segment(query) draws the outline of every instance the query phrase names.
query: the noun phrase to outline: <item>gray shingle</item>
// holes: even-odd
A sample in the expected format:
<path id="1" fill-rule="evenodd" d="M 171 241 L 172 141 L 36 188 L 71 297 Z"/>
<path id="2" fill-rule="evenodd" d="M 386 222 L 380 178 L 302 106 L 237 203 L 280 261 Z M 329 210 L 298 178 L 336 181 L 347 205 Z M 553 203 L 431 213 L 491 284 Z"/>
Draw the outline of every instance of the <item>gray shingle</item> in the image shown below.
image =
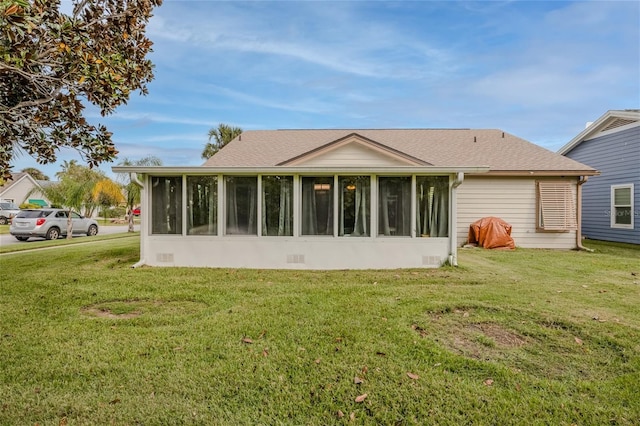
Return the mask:
<path id="1" fill-rule="evenodd" d="M 529 171 L 546 172 L 569 171 L 573 172 L 582 171 L 589 175 L 596 171 L 587 166 L 498 129 L 314 129 L 302 130 L 264 130 L 246 131 L 207 161 L 204 166 L 231 167 L 235 166 L 254 167 L 264 167 L 275 166 L 354 133 L 438 167 L 489 166 L 492 172 L 520 172 Z"/>

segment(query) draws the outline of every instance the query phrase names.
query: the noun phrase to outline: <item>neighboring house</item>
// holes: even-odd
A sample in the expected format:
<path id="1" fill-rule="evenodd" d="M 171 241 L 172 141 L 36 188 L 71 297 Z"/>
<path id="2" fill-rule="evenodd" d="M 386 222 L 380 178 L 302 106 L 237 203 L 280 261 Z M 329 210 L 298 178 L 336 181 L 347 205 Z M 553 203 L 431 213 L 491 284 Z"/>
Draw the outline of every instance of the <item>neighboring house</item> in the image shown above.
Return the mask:
<path id="1" fill-rule="evenodd" d="M 41 206 L 49 206 L 49 201 L 38 189 L 42 187 L 42 184 L 49 181 L 37 181 L 27 173 L 21 172 L 12 174 L 10 179 L 2 186 L 0 186 L 0 199 L 10 201 L 18 205 L 26 203 L 37 204 Z"/>
<path id="2" fill-rule="evenodd" d="M 594 169 L 499 130 L 448 129 L 347 130 L 285 130 L 245 131 L 200 167 L 113 167 L 115 173 L 129 173 L 142 187 L 141 264 L 157 266 L 184 266 L 307 269 L 354 269 L 436 267 L 446 263 L 457 264 L 457 248 L 466 241 L 470 224 L 482 217 L 497 216 L 513 225 L 512 235 L 519 247 L 576 248 L 580 244 L 578 199 L 582 180 L 598 173 Z"/>
<path id="3" fill-rule="evenodd" d="M 592 239 L 640 244 L 640 110 L 610 110 L 599 118 L 558 151 L 561 154 L 596 168 L 601 172 L 600 176 L 591 178 L 583 187 L 582 209 L 582 231 L 585 236 Z"/>

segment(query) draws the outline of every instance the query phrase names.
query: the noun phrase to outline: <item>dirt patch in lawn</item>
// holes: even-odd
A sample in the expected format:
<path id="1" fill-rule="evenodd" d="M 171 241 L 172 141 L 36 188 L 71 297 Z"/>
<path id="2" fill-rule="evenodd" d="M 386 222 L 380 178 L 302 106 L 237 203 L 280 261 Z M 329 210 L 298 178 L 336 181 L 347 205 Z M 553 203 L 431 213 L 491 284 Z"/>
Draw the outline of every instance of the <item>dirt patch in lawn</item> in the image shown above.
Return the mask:
<path id="1" fill-rule="evenodd" d="M 477 329 L 486 336 L 492 339 L 498 346 L 505 347 L 519 347 L 524 345 L 527 343 L 524 337 L 513 331 L 507 329 L 498 324 L 486 323 L 482 323 L 480 324 L 474 324 L 469 326 L 470 329 Z"/>
<path id="2" fill-rule="evenodd" d="M 206 307 L 206 304 L 196 301 L 173 301 L 151 300 L 113 300 L 98 303 L 82 308 L 81 313 L 87 316 L 99 318 L 114 319 L 133 319 L 143 316 L 148 317 L 160 315 L 187 315 L 195 313 Z"/>
<path id="3" fill-rule="evenodd" d="M 444 347 L 453 352 L 470 358 L 482 360 L 493 360 L 502 358 L 508 353 L 526 346 L 530 342 L 528 338 L 498 322 L 492 318 L 501 313 L 495 308 L 479 306 L 453 306 L 427 312 L 430 321 L 424 324 L 413 324 L 411 328 L 420 333 L 420 337 L 428 337 L 434 340 Z"/>
<path id="4" fill-rule="evenodd" d="M 522 347 L 527 344 L 525 337 L 496 323 L 479 323 L 475 324 L 460 325 L 456 330 L 451 330 L 451 334 L 444 336 L 439 336 L 438 341 L 450 350 L 465 356 L 476 359 L 485 360 L 491 360 L 502 357 L 505 352 Z"/>
<path id="5" fill-rule="evenodd" d="M 141 311 L 134 311 L 127 313 L 116 313 L 112 312 L 110 308 L 98 308 L 90 307 L 82 310 L 83 314 L 100 318 L 117 319 L 128 319 L 135 318 L 141 315 Z"/>

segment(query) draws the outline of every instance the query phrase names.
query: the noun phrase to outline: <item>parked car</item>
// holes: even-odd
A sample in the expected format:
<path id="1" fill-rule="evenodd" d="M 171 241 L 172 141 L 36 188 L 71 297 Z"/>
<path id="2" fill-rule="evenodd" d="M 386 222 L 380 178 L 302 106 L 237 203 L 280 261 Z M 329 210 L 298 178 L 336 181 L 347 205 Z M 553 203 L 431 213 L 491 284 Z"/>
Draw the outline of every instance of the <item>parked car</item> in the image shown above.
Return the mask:
<path id="1" fill-rule="evenodd" d="M 140 207 L 136 207 L 132 209 L 132 214 L 135 216 L 139 216 L 141 212 L 141 211 Z"/>
<path id="2" fill-rule="evenodd" d="M 0 204 L 0 225 L 5 225 L 11 222 L 12 218 L 20 212 L 20 208 L 15 203 L 6 201 L 2 201 Z"/>
<path id="3" fill-rule="evenodd" d="M 20 241 L 25 241 L 32 237 L 41 237 L 49 240 L 53 240 L 67 235 L 67 229 L 68 211 L 63 209 L 54 209 L 46 208 L 44 209 L 27 209 L 23 210 L 15 216 L 10 227 L 10 234 Z M 98 234 L 98 223 L 93 219 L 83 217 L 75 212 L 71 212 L 72 226 L 72 235 L 79 235 L 85 234 L 88 236 L 94 236 Z"/>

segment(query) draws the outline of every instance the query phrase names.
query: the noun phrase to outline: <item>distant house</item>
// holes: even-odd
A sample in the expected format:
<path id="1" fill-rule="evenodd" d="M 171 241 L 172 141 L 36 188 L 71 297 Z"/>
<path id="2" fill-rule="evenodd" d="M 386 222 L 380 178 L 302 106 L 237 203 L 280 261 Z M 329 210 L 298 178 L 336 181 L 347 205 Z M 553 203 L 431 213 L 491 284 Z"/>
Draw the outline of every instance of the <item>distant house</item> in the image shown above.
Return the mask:
<path id="1" fill-rule="evenodd" d="M 36 204 L 44 207 L 49 205 L 49 201 L 38 189 L 50 182 L 46 181 L 37 181 L 28 173 L 21 172 L 12 174 L 10 179 L 2 186 L 0 186 L 0 199 L 3 200 L 10 201 L 18 205 L 24 204 L 25 203 Z"/>
<path id="2" fill-rule="evenodd" d="M 640 244 L 640 110 L 611 110 L 604 114 L 559 150 L 560 154 L 589 165 L 601 171 L 601 175 L 590 179 L 584 186 L 583 199 L 582 232 L 587 237 L 600 240 Z"/>
<path id="3" fill-rule="evenodd" d="M 142 186 L 141 247 L 140 264 L 160 266 L 236 267 L 298 269 L 350 269 L 436 267 L 446 263 L 457 264 L 457 247 L 465 243 L 471 223 L 485 216 L 498 216 L 513 225 L 512 235 L 519 247 L 576 248 L 580 242 L 578 198 L 585 177 L 597 174 L 596 170 L 499 130 L 465 129 L 351 129 L 333 130 L 273 130 L 244 132 L 200 167 L 113 167 L 115 173 L 129 173 Z"/>

